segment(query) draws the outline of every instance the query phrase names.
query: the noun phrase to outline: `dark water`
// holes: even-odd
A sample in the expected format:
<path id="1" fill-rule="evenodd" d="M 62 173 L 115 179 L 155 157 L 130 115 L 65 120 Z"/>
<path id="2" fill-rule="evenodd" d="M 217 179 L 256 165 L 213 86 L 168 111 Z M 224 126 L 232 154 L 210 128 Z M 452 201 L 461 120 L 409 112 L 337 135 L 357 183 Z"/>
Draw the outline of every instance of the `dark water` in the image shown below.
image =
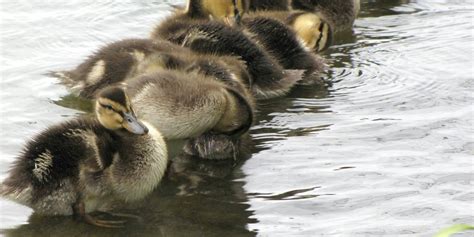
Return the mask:
<path id="1" fill-rule="evenodd" d="M 338 236 L 431 236 L 443 227 L 458 223 L 474 224 L 473 158 L 474 154 L 473 98 L 474 80 L 474 6 L 471 0 L 365 0 L 353 34 L 343 36 L 325 55 L 331 68 L 327 75 L 335 84 L 329 91 L 317 91 L 311 87 L 298 87 L 288 97 L 260 103 L 259 122 L 252 130 L 248 156 L 237 164 L 229 163 L 195 162 L 187 157 L 173 155 L 175 161 L 167 178 L 148 199 L 127 207 L 124 211 L 142 216 L 143 221 L 129 223 L 126 228 L 117 230 L 100 229 L 76 222 L 67 217 L 46 218 L 33 215 L 30 209 L 5 200 L 0 200 L 1 233 L 7 236 Z M 97 48 L 109 42 L 128 37 L 147 37 L 153 25 L 169 13 L 171 8 L 166 1 L 24 1 L 0 0 L 1 15 L 0 150 L 0 170 L 2 179 L 27 138 L 48 126 L 83 112 L 68 107 L 84 109 L 84 105 L 70 99 L 66 90 L 44 74 L 49 71 L 72 68 Z"/>

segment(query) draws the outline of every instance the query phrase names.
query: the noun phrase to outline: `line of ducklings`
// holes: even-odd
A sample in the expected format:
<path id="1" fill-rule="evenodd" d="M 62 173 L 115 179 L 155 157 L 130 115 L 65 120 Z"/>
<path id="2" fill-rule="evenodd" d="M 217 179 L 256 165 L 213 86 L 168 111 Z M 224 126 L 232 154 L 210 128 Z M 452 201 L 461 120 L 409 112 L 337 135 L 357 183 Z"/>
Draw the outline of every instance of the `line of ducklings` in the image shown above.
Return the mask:
<path id="1" fill-rule="evenodd" d="M 102 220 L 89 214 L 96 211 L 108 211 L 115 200 L 132 201 L 142 199 L 157 186 L 165 173 L 168 161 L 165 140 L 188 139 L 183 151 L 189 154 L 208 159 L 223 159 L 238 156 L 240 139 L 252 126 L 256 109 L 255 100 L 283 96 L 298 82 L 327 86 L 319 74 L 326 68 L 323 59 L 315 53 L 324 50 L 331 44 L 333 33 L 348 26 L 339 26 L 338 18 L 343 14 L 344 24 L 352 23 L 358 10 L 358 1 L 288 0 L 279 1 L 257 0 L 190 0 L 185 8 L 177 8 L 175 12 L 155 28 L 150 39 L 129 39 L 116 42 L 102 48 L 73 70 L 54 73 L 70 90 L 81 97 L 95 100 L 95 118 L 79 118 L 50 127 L 28 142 L 11 169 L 8 177 L 0 187 L 1 195 L 32 208 L 40 215 L 72 215 L 90 224 L 103 227 L 121 227 L 126 220 Z"/>

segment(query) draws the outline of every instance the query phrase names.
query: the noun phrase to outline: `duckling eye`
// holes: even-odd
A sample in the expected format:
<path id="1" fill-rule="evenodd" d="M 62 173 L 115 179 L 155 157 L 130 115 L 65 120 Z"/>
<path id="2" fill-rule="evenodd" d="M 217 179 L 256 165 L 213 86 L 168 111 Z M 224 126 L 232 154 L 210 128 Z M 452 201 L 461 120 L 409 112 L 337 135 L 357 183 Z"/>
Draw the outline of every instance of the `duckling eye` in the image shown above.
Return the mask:
<path id="1" fill-rule="evenodd" d="M 110 105 L 102 105 L 105 109 L 112 110 L 113 110 L 113 107 Z"/>

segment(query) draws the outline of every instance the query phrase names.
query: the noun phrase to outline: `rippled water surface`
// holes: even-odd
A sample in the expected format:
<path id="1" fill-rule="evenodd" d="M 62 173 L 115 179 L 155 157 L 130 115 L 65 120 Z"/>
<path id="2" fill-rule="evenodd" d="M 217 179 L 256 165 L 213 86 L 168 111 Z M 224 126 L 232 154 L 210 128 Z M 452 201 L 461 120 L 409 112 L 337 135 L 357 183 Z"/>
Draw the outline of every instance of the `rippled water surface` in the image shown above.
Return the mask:
<path id="1" fill-rule="evenodd" d="M 0 200 L 1 233 L 7 236 L 333 236 L 431 236 L 443 227 L 458 223 L 474 224 L 473 158 L 474 154 L 473 100 L 474 82 L 474 8 L 471 0 L 376 0 L 365 0 L 353 34 L 342 37 L 325 53 L 330 69 L 327 75 L 335 84 L 329 91 L 317 91 L 311 87 L 298 87 L 287 97 L 260 103 L 259 122 L 252 130 L 248 157 L 238 164 L 207 162 L 198 162 L 176 154 L 168 176 L 154 193 L 144 201 L 127 207 L 125 211 L 142 216 L 143 222 L 131 223 L 121 230 L 106 230 L 75 222 L 67 217 L 46 218 L 34 215 L 30 209 L 5 200 Z M 2 179 L 27 138 L 48 126 L 84 112 L 62 106 L 70 104 L 67 91 L 52 78 L 45 76 L 48 71 L 72 68 L 99 47 L 116 40 L 131 37 L 147 37 L 153 25 L 169 13 L 171 6 L 165 1 L 23 1 L 1 0 L 0 137 L 0 170 Z M 81 108 L 80 103 L 74 102 L 74 108 Z M 471 232 L 458 236 L 472 236 Z"/>

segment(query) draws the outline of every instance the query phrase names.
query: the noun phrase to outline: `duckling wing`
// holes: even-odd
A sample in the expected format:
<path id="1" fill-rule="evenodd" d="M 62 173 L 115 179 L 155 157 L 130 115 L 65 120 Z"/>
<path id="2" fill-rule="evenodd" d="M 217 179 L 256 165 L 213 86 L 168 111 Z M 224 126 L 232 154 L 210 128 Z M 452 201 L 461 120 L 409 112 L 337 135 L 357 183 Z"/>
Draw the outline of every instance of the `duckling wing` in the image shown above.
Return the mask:
<path id="1" fill-rule="evenodd" d="M 29 185 L 41 190 L 55 189 L 64 179 L 76 179 L 79 175 L 79 169 L 83 162 L 93 170 L 101 170 L 107 163 L 101 160 L 98 147 L 91 138 L 93 133 L 93 126 L 82 120 L 77 120 L 57 125 L 47 129 L 35 137 L 27 143 L 22 154 L 18 157 L 10 171 L 10 176 L 5 180 L 4 184 L 13 188 L 23 188 Z M 92 163 L 87 159 L 97 159 Z M 95 162 L 96 164 L 90 165 Z"/>
<path id="2" fill-rule="evenodd" d="M 268 99 L 282 96 L 289 92 L 297 83 L 303 79 L 304 70 L 284 70 L 284 77 L 279 80 L 276 80 L 271 83 L 263 84 L 254 84 L 253 88 L 252 88 L 256 98 L 259 99 Z"/>

